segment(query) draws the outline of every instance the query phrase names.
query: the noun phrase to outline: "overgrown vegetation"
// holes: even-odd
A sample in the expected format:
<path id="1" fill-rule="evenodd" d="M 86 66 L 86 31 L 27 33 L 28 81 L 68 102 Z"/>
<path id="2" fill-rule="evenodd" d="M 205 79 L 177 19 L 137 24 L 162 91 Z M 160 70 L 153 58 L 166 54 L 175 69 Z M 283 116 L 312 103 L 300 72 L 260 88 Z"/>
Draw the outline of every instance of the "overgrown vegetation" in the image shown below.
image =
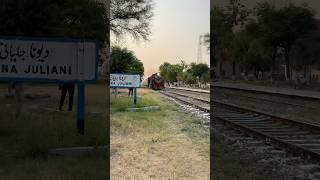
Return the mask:
<path id="1" fill-rule="evenodd" d="M 200 63 L 201 64 L 192 63 L 188 65 L 183 61 L 179 64 L 171 64 L 167 62 L 165 62 L 159 67 L 161 76 L 163 76 L 166 82 L 169 83 L 177 83 L 181 85 L 186 85 L 196 84 L 200 83 L 200 87 L 202 83 L 203 84 L 207 84 L 210 80 L 210 70 L 208 65 Z"/>
<path id="2" fill-rule="evenodd" d="M 76 1 L 68 0 L 41 0 L 43 1 L 35 0 L 22 1 L 20 0 L 1 0 L 0 17 L 0 21 L 2 25 L 0 28 L 0 34 L 10 36 L 25 36 L 50 37 L 86 38 L 95 39 L 103 43 L 108 39 L 108 31 L 107 27 L 109 26 L 107 16 L 108 11 L 103 4 L 98 1 L 90 0 L 80 0 Z"/>
<path id="3" fill-rule="evenodd" d="M 118 47 L 119 46 L 115 46 L 111 48 L 110 61 L 110 72 L 113 73 L 121 73 L 138 74 L 142 77 L 143 77 L 144 71 L 143 63 L 135 56 L 134 52 L 127 50 L 129 49 Z"/>
<path id="4" fill-rule="evenodd" d="M 18 118 L 10 111 L 10 107 L 6 104 L 12 104 L 13 100 L 2 96 L 0 106 L 0 152 L 2 156 L 0 158 L 1 163 L 0 168 L 0 179 L 7 179 L 11 180 L 20 179 L 67 179 L 103 179 L 107 178 L 106 163 L 106 156 L 95 154 L 80 158 L 53 156 L 49 154 L 49 150 L 56 148 L 94 146 L 102 146 L 106 145 L 107 133 L 107 120 L 105 116 L 106 100 L 101 96 L 105 96 L 105 85 L 91 85 L 87 86 L 87 97 L 88 97 L 86 109 L 88 113 L 85 120 L 86 124 L 85 131 L 85 136 L 78 135 L 77 131 L 75 114 L 68 112 L 56 112 L 59 98 L 59 92 L 56 86 L 46 86 L 42 85 L 38 86 L 27 86 L 25 91 L 27 95 L 50 95 L 50 97 L 42 98 L 26 98 L 24 104 L 24 111 Z M 3 95 L 7 88 L 2 85 L 0 91 Z M 86 168 L 86 172 L 81 170 Z M 42 109 L 47 108 L 47 110 Z"/>
<path id="5" fill-rule="evenodd" d="M 123 96 L 117 97 L 111 96 L 110 106 L 111 108 L 111 123 L 112 121 L 111 129 L 111 133 L 117 133 L 123 131 L 133 132 L 138 129 L 140 131 L 147 130 L 151 130 L 146 126 L 152 125 L 152 131 L 156 130 L 158 131 L 162 129 L 165 125 L 164 121 L 160 120 L 160 118 L 155 117 L 165 117 L 167 116 L 165 112 L 168 106 L 162 102 L 157 98 L 152 97 L 145 92 L 141 92 L 140 93 L 138 89 L 139 94 L 138 96 L 138 100 L 136 105 L 134 105 L 132 97 Z M 126 112 L 127 108 L 137 107 L 138 108 L 147 106 L 161 106 L 161 110 L 153 112 Z"/>
<path id="6" fill-rule="evenodd" d="M 310 73 L 312 68 L 316 68 L 320 62 L 317 58 L 318 52 L 308 46 L 318 47 L 320 43 L 318 39 L 319 31 L 313 10 L 305 4 L 299 5 L 291 3 L 286 6 L 277 6 L 269 1 L 258 3 L 254 9 L 249 9 L 244 6 L 242 0 L 230 0 L 229 6 L 221 7 L 215 6 L 211 13 L 211 18 L 213 23 L 211 27 L 211 41 L 213 52 L 213 65 L 221 71 L 215 74 L 221 78 L 225 76 L 223 68 L 223 63 L 229 61 L 232 65 L 232 73 L 233 77 L 242 73 L 246 76 L 250 73 L 254 74 L 256 79 L 267 78 L 274 80 L 280 73 L 287 81 L 292 81 L 299 77 L 299 73 L 302 73 L 305 79 L 309 81 L 311 77 Z"/>

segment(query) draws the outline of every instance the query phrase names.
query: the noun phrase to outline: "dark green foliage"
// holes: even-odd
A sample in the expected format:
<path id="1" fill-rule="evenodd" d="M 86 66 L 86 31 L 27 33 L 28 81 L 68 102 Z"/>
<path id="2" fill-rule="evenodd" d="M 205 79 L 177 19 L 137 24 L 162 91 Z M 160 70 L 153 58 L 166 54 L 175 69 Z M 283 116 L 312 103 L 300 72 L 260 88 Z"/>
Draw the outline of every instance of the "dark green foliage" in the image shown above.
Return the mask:
<path id="1" fill-rule="evenodd" d="M 234 34 L 234 28 L 242 28 L 245 24 L 247 18 L 251 12 L 242 4 L 241 0 L 230 0 L 229 3 L 230 5 L 225 8 L 221 8 L 215 6 L 211 13 L 211 39 L 213 55 L 210 59 L 214 59 L 210 62 L 215 66 L 216 62 L 215 58 L 221 61 L 233 60 L 233 73 L 235 76 L 235 66 L 237 58 L 232 58 L 231 50 L 232 48 L 235 35 Z"/>
<path id="2" fill-rule="evenodd" d="M 166 82 L 173 83 L 178 81 L 178 79 L 182 78 L 181 75 L 183 71 L 183 66 L 179 64 L 175 64 L 173 65 L 167 62 L 165 62 L 159 67 L 161 76 L 163 76 Z"/>
<path id="3" fill-rule="evenodd" d="M 214 8 L 211 13 L 211 21 L 212 19 L 211 27 L 211 33 L 210 31 L 211 39 L 211 45 L 213 48 L 214 53 L 217 54 L 222 49 L 228 48 L 230 44 L 233 35 L 232 32 L 232 22 L 229 21 L 228 15 L 223 8 L 215 7 Z"/>
<path id="4" fill-rule="evenodd" d="M 197 79 L 201 80 L 199 81 L 204 83 L 209 82 L 210 78 L 209 73 L 210 70 L 207 64 L 201 64 L 203 63 L 198 64 L 192 63 L 191 66 L 191 72 L 193 76 L 199 78 Z"/>
<path id="5" fill-rule="evenodd" d="M 320 59 L 319 61 L 320 54 L 320 50 L 319 52 L 320 46 L 320 33 L 315 31 L 307 37 L 301 38 L 303 39 L 298 39 L 293 46 L 290 56 L 293 61 L 293 68 L 294 68 L 299 71 L 303 71 L 306 75 L 307 70 L 309 69 L 311 65 L 319 66 L 320 64 Z"/>
<path id="6" fill-rule="evenodd" d="M 219 33 L 219 37 L 211 37 L 213 41 L 215 57 L 222 61 L 228 60 L 233 62 L 233 66 L 238 63 L 245 72 L 250 71 L 267 71 L 271 70 L 271 74 L 274 74 L 279 67 L 278 66 L 282 57 L 286 66 L 288 80 L 291 80 L 291 66 L 301 66 L 306 63 L 301 56 L 310 57 L 307 64 L 311 65 L 317 62 L 309 56 L 317 56 L 311 47 L 306 48 L 313 43 L 317 44 L 316 41 L 310 41 L 310 34 L 316 30 L 316 22 L 314 18 L 314 12 L 305 5 L 299 6 L 292 4 L 278 8 L 273 4 L 267 1 L 257 4 L 257 6 L 252 12 L 255 17 L 250 19 L 247 18 L 251 11 L 245 9 L 239 0 L 231 0 L 231 5 L 224 8 L 214 8 L 212 13 L 213 25 L 211 32 L 216 32 L 215 36 Z M 302 49 L 309 49 L 303 52 Z M 293 57 L 293 62 L 290 61 Z"/>
<path id="7" fill-rule="evenodd" d="M 138 59 L 137 58 L 132 51 L 127 50 L 129 49 L 118 47 L 119 46 L 115 46 L 111 48 L 110 61 L 110 69 L 111 73 L 123 73 L 140 74 L 141 76 L 142 77 L 144 73 L 144 68 L 142 62 Z"/>
<path id="8" fill-rule="evenodd" d="M 210 70 L 208 65 L 206 64 L 199 64 L 191 63 L 191 65 L 190 66 L 186 66 L 185 62 L 182 61 L 181 64 L 171 64 L 167 62 L 164 63 L 159 67 L 161 76 L 163 76 L 166 82 L 173 83 L 179 81 L 181 81 L 187 84 L 193 84 L 197 82 L 197 80 L 203 83 L 205 83 L 209 82 L 210 78 Z"/>
<path id="9" fill-rule="evenodd" d="M 108 38 L 108 21 L 107 16 L 108 10 L 106 9 L 104 4 L 93 0 L 76 0 L 78 1 L 70 0 L 2 0 L 0 3 L 0 34 L 7 36 L 56 37 L 81 38 L 86 38 L 100 40 L 103 44 Z"/>

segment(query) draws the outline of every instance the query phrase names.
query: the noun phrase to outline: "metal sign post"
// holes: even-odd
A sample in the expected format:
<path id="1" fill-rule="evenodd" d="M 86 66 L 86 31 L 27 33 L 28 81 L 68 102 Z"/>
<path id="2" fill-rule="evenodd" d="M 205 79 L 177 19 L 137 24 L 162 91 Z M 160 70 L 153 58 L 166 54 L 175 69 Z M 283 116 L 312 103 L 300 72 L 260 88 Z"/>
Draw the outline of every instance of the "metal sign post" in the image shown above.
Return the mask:
<path id="1" fill-rule="evenodd" d="M 77 105 L 77 125 L 78 133 L 82 135 L 84 135 L 85 121 L 84 122 L 85 118 L 85 83 L 82 81 L 77 83 L 78 94 Z"/>
<path id="2" fill-rule="evenodd" d="M 77 83 L 78 94 L 77 109 L 77 125 L 78 133 L 82 135 L 84 135 L 85 129 L 85 88 L 84 75 L 85 69 L 84 65 L 85 57 L 85 45 L 83 42 L 79 42 L 81 43 L 78 43 L 78 79 L 79 81 Z"/>
<path id="3" fill-rule="evenodd" d="M 138 103 L 137 102 L 137 88 L 135 88 L 133 89 L 134 97 L 133 95 L 134 99 L 134 104 Z"/>

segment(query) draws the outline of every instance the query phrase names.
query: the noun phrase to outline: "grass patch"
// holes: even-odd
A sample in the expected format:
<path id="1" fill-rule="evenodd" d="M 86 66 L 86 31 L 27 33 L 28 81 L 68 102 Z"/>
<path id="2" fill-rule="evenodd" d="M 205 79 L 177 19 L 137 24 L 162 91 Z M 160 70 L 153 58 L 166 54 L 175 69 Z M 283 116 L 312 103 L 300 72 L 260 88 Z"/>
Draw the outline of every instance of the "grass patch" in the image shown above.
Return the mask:
<path id="1" fill-rule="evenodd" d="M 35 112 L 31 112 L 27 114 L 23 114 L 20 118 L 16 118 L 12 115 L 7 116 L 7 118 L 1 118 L 1 124 L 0 128 L 2 145 L 18 150 L 19 154 L 26 157 L 33 156 L 33 157 L 46 155 L 49 148 L 83 146 L 92 146 L 105 145 L 106 137 L 106 130 L 101 127 L 106 127 L 106 122 L 99 117 L 88 116 L 86 120 L 86 134 L 82 137 L 77 134 L 74 114 L 62 114 L 51 112 L 43 112 L 39 113 Z M 4 108 L 1 107 L 0 114 L 4 114 Z"/>
<path id="2" fill-rule="evenodd" d="M 134 105 L 131 98 L 125 95 L 117 98 L 111 96 L 111 135 L 112 169 L 111 176 L 120 179 L 130 179 L 133 177 L 136 179 L 148 179 L 152 178 L 157 179 L 209 179 L 209 140 L 208 127 L 204 134 L 199 126 L 194 126 L 195 129 L 191 131 L 189 125 L 197 119 L 183 112 L 180 108 L 170 101 L 162 99 L 157 92 L 144 89 L 138 89 L 138 104 Z M 146 106 L 160 106 L 159 111 L 145 112 L 131 112 L 125 111 L 126 108 L 145 107 Z M 201 135 L 197 136 L 198 131 Z"/>
<path id="3" fill-rule="evenodd" d="M 3 173 L 1 173 L 1 179 L 10 180 L 73 180 L 89 180 L 106 179 L 106 171 L 105 167 L 106 159 L 99 157 L 87 157 L 80 159 L 54 157 L 49 159 L 37 158 L 30 158 L 22 160 L 17 159 L 13 159 L 17 165 L 11 164 L 2 169 Z M 15 171 L 11 171 L 13 167 Z"/>
<path id="4" fill-rule="evenodd" d="M 111 109 L 111 123 L 112 121 L 111 129 L 111 133 L 115 133 L 127 135 L 133 133 L 144 133 L 158 131 L 166 127 L 166 122 L 162 120 L 167 116 L 168 105 L 159 100 L 159 98 L 155 96 L 154 92 L 148 93 L 142 90 L 143 91 L 139 93 L 139 97 L 136 105 L 133 103 L 132 98 L 125 96 L 120 96 L 116 98 L 113 96 L 110 101 Z M 139 108 L 147 106 L 160 106 L 160 110 L 151 112 L 126 112 L 126 108 Z"/>
<path id="5" fill-rule="evenodd" d="M 161 105 L 161 108 L 166 108 L 167 106 L 166 104 L 161 101 L 160 101 L 158 96 L 155 92 L 151 92 L 146 89 L 142 88 L 140 89 L 138 89 L 137 102 L 137 104 L 134 104 L 133 101 L 133 97 L 130 97 L 126 95 L 126 91 L 124 89 L 120 89 L 121 95 L 116 97 L 113 95 L 111 95 L 110 106 L 111 104 L 111 112 L 112 114 L 117 112 L 126 111 L 127 108 L 139 108 L 143 107 L 152 106 Z"/>
<path id="6" fill-rule="evenodd" d="M 67 179 L 106 179 L 106 157 L 96 155 L 78 158 L 58 157 L 48 155 L 49 149 L 58 148 L 84 146 L 95 146 L 106 145 L 107 133 L 107 120 L 104 113 L 107 107 L 105 96 L 105 86 L 101 85 L 89 85 L 86 89 L 86 111 L 88 112 L 85 121 L 85 136 L 78 135 L 76 127 L 76 117 L 75 112 L 63 112 L 47 111 L 38 109 L 30 108 L 32 106 L 36 106 L 56 109 L 59 101 L 60 92 L 57 87 L 52 85 L 46 86 L 27 86 L 24 91 L 29 94 L 50 94 L 50 98 L 32 99 L 25 99 L 24 106 L 24 111 L 17 119 L 7 106 L 7 104 L 11 104 L 13 100 L 8 98 L 0 97 L 0 153 L 5 156 L 0 158 L 0 179 Z M 75 95 L 74 108 L 76 110 L 76 93 Z M 1 87 L 2 94 L 5 92 L 5 87 Z M 90 112 L 101 112 L 93 114 Z"/>

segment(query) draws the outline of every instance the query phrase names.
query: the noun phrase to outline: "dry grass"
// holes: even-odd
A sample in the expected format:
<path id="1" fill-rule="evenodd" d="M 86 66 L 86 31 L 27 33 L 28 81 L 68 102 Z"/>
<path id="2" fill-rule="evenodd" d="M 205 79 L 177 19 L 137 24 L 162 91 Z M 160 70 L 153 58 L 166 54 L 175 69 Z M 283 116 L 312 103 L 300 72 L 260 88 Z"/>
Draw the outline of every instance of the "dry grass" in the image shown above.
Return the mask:
<path id="1" fill-rule="evenodd" d="M 171 102 L 161 99 L 157 93 L 143 89 L 139 91 L 140 101 L 139 106 L 148 105 L 160 105 L 161 110 L 154 112 L 125 112 L 122 107 L 126 104 L 132 106 L 124 96 L 122 100 L 111 98 L 111 148 L 112 154 L 111 159 L 111 179 L 199 179 L 204 180 L 209 178 L 209 130 L 202 127 L 192 127 L 192 123 L 197 120 L 182 112 L 175 106 Z M 202 131 L 192 130 L 198 128 Z M 193 134 L 196 132 L 201 134 Z"/>

